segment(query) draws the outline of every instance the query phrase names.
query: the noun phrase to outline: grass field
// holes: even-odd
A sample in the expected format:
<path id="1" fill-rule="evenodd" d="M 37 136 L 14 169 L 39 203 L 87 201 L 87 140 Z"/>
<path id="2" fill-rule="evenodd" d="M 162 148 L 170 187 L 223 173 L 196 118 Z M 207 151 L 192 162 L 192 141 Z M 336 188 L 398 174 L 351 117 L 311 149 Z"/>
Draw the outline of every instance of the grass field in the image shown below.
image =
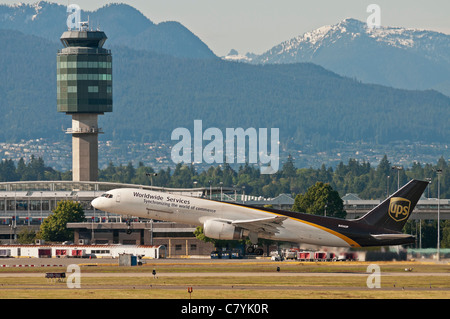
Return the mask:
<path id="1" fill-rule="evenodd" d="M 163 263 L 149 260 L 145 266 L 123 267 L 112 265 L 80 265 L 80 289 L 74 288 L 70 289 L 66 282 L 51 281 L 45 278 L 45 272 L 66 272 L 65 267 L 37 268 L 0 268 L 0 299 L 7 299 L 185 299 L 296 299 L 301 298 L 332 299 L 450 299 L 450 264 L 410 262 L 379 262 L 381 273 L 380 282 L 381 288 L 368 288 L 367 283 L 369 274 L 366 267 L 371 263 L 357 262 L 332 263 L 268 262 L 211 262 L 207 261 L 191 262 L 176 261 Z M 193 292 L 189 295 L 187 287 L 192 287 Z M 156 279 L 151 273 L 156 270 Z"/>

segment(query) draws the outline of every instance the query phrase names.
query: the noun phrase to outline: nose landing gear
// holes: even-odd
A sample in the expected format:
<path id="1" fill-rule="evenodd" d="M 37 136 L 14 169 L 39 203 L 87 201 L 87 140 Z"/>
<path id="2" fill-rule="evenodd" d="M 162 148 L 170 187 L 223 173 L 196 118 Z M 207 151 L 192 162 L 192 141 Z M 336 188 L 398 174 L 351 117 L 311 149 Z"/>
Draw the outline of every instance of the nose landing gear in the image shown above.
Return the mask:
<path id="1" fill-rule="evenodd" d="M 127 227 L 126 234 L 130 235 L 132 233 L 131 226 L 131 220 L 127 219 L 126 223 Z"/>

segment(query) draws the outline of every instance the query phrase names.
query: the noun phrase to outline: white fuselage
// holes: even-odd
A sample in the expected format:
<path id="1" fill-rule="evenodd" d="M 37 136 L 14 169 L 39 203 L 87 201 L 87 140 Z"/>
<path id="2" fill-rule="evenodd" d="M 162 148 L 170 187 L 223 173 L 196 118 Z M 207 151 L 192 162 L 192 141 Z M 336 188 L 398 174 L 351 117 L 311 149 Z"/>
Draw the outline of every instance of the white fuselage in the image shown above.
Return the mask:
<path id="1" fill-rule="evenodd" d="M 182 223 L 191 225 L 202 226 L 208 220 L 215 220 L 229 222 L 254 220 L 278 216 L 276 213 L 268 212 L 254 207 L 242 206 L 226 202 L 219 202 L 205 199 L 140 189 L 131 189 L 123 188 L 109 191 L 100 197 L 93 200 L 92 204 L 95 208 L 115 214 Z M 314 244 L 328 246 L 344 247 L 355 246 L 354 242 L 350 239 L 322 226 L 292 217 L 288 217 L 279 227 L 277 232 L 271 234 L 263 232 L 258 232 L 258 237 L 274 240 Z"/>

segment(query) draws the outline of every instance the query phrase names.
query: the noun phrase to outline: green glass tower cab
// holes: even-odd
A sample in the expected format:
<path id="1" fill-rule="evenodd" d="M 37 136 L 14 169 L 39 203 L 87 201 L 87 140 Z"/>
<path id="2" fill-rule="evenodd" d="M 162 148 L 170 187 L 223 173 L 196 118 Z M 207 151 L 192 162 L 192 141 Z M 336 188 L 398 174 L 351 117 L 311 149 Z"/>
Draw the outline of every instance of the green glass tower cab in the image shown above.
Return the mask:
<path id="1" fill-rule="evenodd" d="M 64 48 L 57 53 L 57 111 L 65 113 L 72 116 L 72 127 L 65 132 L 72 135 L 72 168 L 74 181 L 96 181 L 98 177 L 98 134 L 103 132 L 98 127 L 98 115 L 107 112 L 112 112 L 112 58 L 110 50 L 104 49 L 103 46 L 107 38 L 104 32 L 90 30 L 86 25 L 78 29 L 64 32 L 61 37 Z"/>

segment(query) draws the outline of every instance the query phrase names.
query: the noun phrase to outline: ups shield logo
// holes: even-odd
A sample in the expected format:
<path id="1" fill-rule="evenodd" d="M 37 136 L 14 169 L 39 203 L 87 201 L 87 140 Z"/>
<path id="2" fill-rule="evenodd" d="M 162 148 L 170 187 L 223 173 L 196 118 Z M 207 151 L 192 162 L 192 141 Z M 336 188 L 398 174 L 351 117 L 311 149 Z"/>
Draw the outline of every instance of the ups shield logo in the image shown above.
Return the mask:
<path id="1" fill-rule="evenodd" d="M 399 221 L 405 220 L 409 216 L 411 203 L 409 200 L 399 197 L 392 197 L 390 201 L 389 210 L 389 214 L 391 218 L 398 222 Z"/>

